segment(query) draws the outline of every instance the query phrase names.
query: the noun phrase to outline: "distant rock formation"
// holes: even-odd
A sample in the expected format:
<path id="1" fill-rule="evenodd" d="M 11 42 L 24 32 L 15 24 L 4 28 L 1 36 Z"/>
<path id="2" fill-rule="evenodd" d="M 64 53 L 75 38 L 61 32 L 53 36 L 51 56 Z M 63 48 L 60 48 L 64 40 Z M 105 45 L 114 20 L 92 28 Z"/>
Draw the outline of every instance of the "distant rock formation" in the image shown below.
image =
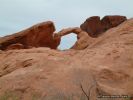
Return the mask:
<path id="1" fill-rule="evenodd" d="M 14 44 L 20 44 L 24 46 L 21 48 L 25 48 L 25 49 L 33 47 L 48 47 L 52 49 L 56 49 L 59 44 L 59 40 L 58 42 L 55 38 L 54 40 L 54 35 L 55 27 L 53 23 L 54 22 L 48 21 L 46 22 L 40 23 L 29 28 L 20 32 L 16 33 L 12 35 L 7 36 L 0 38 L 0 48 L 1 50 L 5 50 L 10 48 L 10 49 L 12 48 L 13 50 L 14 47 Z M 15 47 L 19 47 L 17 46 L 15 46 Z"/>
<path id="2" fill-rule="evenodd" d="M 85 31 L 92 37 L 96 37 L 100 35 L 102 33 L 108 30 L 109 29 L 117 26 L 123 22 L 127 20 L 128 19 L 124 16 L 120 16 L 116 15 L 118 16 L 108 16 L 102 17 L 104 18 L 100 20 L 100 17 L 98 16 L 94 16 L 89 18 L 82 24 L 81 24 L 80 28 Z"/>

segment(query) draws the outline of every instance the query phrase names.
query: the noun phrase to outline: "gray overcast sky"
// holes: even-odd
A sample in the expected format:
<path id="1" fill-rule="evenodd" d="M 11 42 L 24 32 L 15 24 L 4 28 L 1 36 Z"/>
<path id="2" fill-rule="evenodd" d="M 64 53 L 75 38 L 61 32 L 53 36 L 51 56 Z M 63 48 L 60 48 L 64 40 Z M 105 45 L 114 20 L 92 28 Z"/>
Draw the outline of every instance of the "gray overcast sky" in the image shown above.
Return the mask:
<path id="1" fill-rule="evenodd" d="M 46 20 L 51 20 L 55 22 L 55 24 L 57 31 L 61 30 L 63 28 L 74 26 L 78 26 L 85 21 L 85 19 L 91 16 L 98 15 L 102 17 L 105 15 L 124 15 L 128 17 L 129 18 L 133 17 L 133 0 L 0 0 L 0 36 L 2 36 L 13 33 L 19 31 L 39 22 L 48 21 Z"/>
<path id="2" fill-rule="evenodd" d="M 30 26 L 39 22 L 50 20 L 54 21 L 56 26 L 57 31 L 63 28 L 73 26 L 79 26 L 87 17 L 95 15 L 98 15 L 102 17 L 105 15 L 117 14 L 124 15 L 125 15 L 130 18 L 131 17 L 133 16 L 133 10 L 132 12 L 133 6 L 133 0 L 0 0 L 0 36 L 1 36 L 19 31 Z"/>

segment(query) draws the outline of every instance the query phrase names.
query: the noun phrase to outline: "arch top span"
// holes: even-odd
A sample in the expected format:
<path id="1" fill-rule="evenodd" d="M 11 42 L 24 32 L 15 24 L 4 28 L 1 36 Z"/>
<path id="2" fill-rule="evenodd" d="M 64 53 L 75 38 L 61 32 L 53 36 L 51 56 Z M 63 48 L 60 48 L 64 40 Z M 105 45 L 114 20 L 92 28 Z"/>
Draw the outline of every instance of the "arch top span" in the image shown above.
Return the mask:
<path id="1" fill-rule="evenodd" d="M 86 48 L 87 46 L 88 48 L 89 42 L 89 38 L 90 38 L 87 32 L 84 31 L 78 27 L 73 27 L 75 28 L 69 28 L 63 29 L 54 35 L 55 38 L 57 38 L 61 39 L 61 37 L 69 34 L 73 33 L 77 35 L 77 40 L 75 44 L 70 48 L 72 49 L 81 50 Z"/>

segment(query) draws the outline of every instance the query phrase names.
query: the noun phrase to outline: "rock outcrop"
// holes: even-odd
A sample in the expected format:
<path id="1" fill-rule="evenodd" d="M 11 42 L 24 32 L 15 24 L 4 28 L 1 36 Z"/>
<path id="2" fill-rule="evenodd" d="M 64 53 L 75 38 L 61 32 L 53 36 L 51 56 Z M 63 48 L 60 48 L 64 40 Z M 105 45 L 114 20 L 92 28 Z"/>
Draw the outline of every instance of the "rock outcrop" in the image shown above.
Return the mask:
<path id="1" fill-rule="evenodd" d="M 95 16 L 88 18 L 80 27 L 81 29 L 85 31 L 92 37 L 98 37 L 98 36 L 106 31 L 111 28 L 115 27 L 119 25 L 123 22 L 127 20 L 128 19 L 124 16 L 106 16 L 102 18 L 104 19 L 101 19 L 101 21 L 99 16 Z"/>
<path id="2" fill-rule="evenodd" d="M 59 32 L 55 34 L 55 38 L 59 38 L 60 39 L 62 37 L 71 33 L 73 33 L 77 34 L 77 40 L 75 44 L 70 48 L 72 49 L 79 50 L 86 49 L 84 48 L 88 47 L 90 39 L 91 38 L 87 35 L 89 34 L 77 27 L 74 28 L 68 28 L 64 29 Z"/>
<path id="3" fill-rule="evenodd" d="M 54 49 L 56 49 L 59 44 L 60 41 L 56 41 L 58 40 L 54 39 L 54 35 L 55 27 L 53 23 L 54 22 L 49 21 L 47 22 L 40 23 L 29 28 L 20 32 L 16 33 L 15 34 L 3 37 L 0 40 L 0 49 L 2 50 L 6 50 L 4 49 L 10 48 L 11 50 L 11 45 L 18 44 L 24 45 L 23 46 L 25 49 L 33 47 L 48 47 Z"/>
<path id="4" fill-rule="evenodd" d="M 95 39 L 86 49 L 82 50 L 72 50 L 60 51 L 43 47 L 27 49 L 16 50 L 0 51 L 0 100 L 3 100 L 3 98 L 7 98 L 6 100 L 22 100 L 69 100 L 79 100 L 82 98 L 89 100 L 100 100 L 96 97 L 102 97 L 102 95 L 116 95 L 120 96 L 120 100 L 123 100 L 122 95 L 133 96 L 133 19 L 129 19 L 120 25 L 114 28 L 107 31 L 101 36 Z M 59 32 L 61 36 L 67 33 L 74 32 L 79 34 L 82 30 L 75 28 L 77 29 L 70 29 Z M 104 99 L 109 100 L 105 96 Z"/>
<path id="5" fill-rule="evenodd" d="M 50 21 L 46 22 L 40 23 L 22 31 L 14 34 L 12 35 L 7 36 L 0 38 L 0 50 L 4 50 L 19 49 L 26 49 L 34 47 L 48 47 L 52 49 L 57 49 L 61 41 L 61 37 L 68 34 L 73 33 L 77 34 L 77 38 L 78 40 L 75 44 L 71 49 L 81 50 L 86 48 L 87 46 L 91 44 L 93 39 L 90 37 L 97 37 L 102 33 L 103 33 L 109 29 L 117 26 L 126 20 L 126 17 L 122 16 L 105 16 L 101 21 L 99 16 L 94 16 L 89 18 L 80 26 L 81 28 L 81 29 L 77 27 L 73 28 L 67 28 L 62 30 L 56 34 L 55 32 L 55 28 L 54 23 Z M 89 34 L 88 36 L 86 35 Z"/>
<path id="6" fill-rule="evenodd" d="M 6 50 L 10 50 L 17 49 L 24 49 L 24 45 L 19 43 L 15 43 L 17 44 L 12 44 L 7 47 Z"/>

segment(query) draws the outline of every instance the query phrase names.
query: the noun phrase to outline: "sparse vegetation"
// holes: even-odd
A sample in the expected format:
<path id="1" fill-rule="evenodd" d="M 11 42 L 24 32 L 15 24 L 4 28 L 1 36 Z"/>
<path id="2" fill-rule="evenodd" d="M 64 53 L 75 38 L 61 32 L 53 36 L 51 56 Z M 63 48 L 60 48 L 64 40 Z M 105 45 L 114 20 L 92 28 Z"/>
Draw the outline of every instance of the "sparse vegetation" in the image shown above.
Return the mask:
<path id="1" fill-rule="evenodd" d="M 55 94 L 50 96 L 50 95 L 45 98 L 45 100 L 91 100 L 92 96 L 93 93 L 93 97 L 95 93 L 95 96 L 98 92 L 97 91 L 97 86 L 98 84 L 96 80 L 91 73 L 86 70 L 80 69 L 74 69 L 73 73 L 72 71 L 73 75 L 72 76 L 74 84 L 78 87 L 78 90 L 72 93 L 65 93 L 61 90 L 56 91 L 58 90 L 56 89 L 51 91 L 53 92 L 57 91 L 56 92 Z"/>
<path id="2" fill-rule="evenodd" d="M 132 100 L 132 97 L 129 97 L 124 100 Z"/>
<path id="3" fill-rule="evenodd" d="M 1 97 L 0 95 L 0 100 L 19 100 L 19 97 L 13 93 L 9 91 L 7 92 L 5 92 Z"/>
<path id="4" fill-rule="evenodd" d="M 95 95 L 96 97 L 97 93 L 97 90 L 98 84 L 95 78 L 91 72 L 87 70 L 83 69 L 74 69 L 74 75 L 73 75 L 75 80 L 75 84 L 79 87 L 79 91 L 83 92 L 82 93 L 83 96 L 84 94 L 84 98 L 87 98 L 84 100 L 90 100 L 90 99 L 93 93 L 93 97 Z"/>

